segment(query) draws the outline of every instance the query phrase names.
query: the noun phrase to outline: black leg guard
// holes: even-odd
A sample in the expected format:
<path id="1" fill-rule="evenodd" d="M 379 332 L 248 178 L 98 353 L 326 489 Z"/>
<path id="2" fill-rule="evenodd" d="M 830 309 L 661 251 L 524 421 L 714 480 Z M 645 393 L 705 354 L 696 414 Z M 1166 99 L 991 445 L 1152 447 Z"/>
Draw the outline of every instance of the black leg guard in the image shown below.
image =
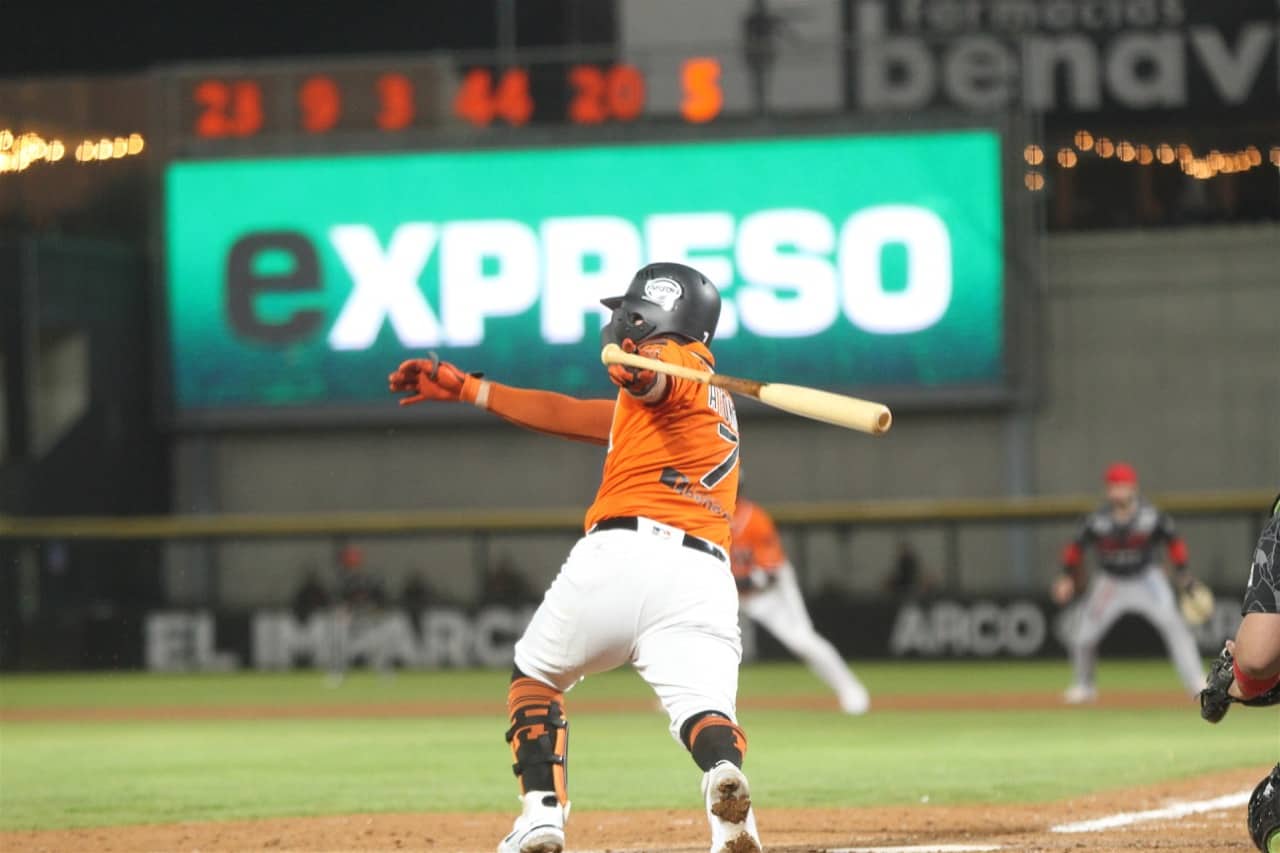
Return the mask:
<path id="1" fill-rule="evenodd" d="M 742 766 L 747 749 L 746 733 L 723 713 L 716 711 L 707 711 L 690 718 L 681 728 L 680 737 L 695 762 L 705 773 L 722 761 L 729 761 L 738 767 Z"/>
<path id="2" fill-rule="evenodd" d="M 554 791 L 561 805 L 568 802 L 567 765 L 568 723 L 562 711 L 562 694 L 532 679 L 521 677 L 512 681 L 509 695 L 510 727 L 504 736 L 511 747 L 513 759 L 513 771 L 519 779 L 523 792 L 540 791 Z"/>

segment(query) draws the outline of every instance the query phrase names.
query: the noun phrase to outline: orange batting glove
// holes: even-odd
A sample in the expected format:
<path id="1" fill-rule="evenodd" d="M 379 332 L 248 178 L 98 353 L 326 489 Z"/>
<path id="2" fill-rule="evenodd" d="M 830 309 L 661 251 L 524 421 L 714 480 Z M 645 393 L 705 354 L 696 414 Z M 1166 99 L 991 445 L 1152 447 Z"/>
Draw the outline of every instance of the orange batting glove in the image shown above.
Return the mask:
<path id="1" fill-rule="evenodd" d="M 480 374 L 466 374 L 450 363 L 442 361 L 433 352 L 428 354 L 428 358 L 412 359 L 402 362 L 396 370 L 389 375 L 389 391 L 410 394 L 399 400 L 399 405 L 404 406 L 429 400 L 474 402 L 481 386 Z"/>
<path id="2" fill-rule="evenodd" d="M 636 396 L 644 396 L 652 390 L 657 380 L 657 374 L 654 370 L 641 369 L 618 364 L 609 365 L 608 373 L 612 382 Z M 624 352 L 631 353 L 637 352 L 638 348 L 634 341 L 627 339 L 622 339 L 621 348 Z"/>

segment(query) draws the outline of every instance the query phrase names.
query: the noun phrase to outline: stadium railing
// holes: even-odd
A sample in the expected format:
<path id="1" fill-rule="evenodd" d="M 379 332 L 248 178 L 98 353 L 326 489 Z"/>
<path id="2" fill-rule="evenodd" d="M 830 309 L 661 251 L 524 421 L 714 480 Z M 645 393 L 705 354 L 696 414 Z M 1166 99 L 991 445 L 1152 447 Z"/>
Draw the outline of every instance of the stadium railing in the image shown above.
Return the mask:
<path id="1" fill-rule="evenodd" d="M 581 528 L 582 508 L 424 510 L 140 516 L 0 516 L 0 541 L 35 542 L 54 540 L 105 541 L 191 541 L 211 543 L 240 540 L 403 536 L 470 535 L 477 544 L 477 553 L 485 553 L 491 538 L 515 534 L 570 534 Z M 1090 495 L 836 502 L 769 502 L 769 508 L 780 527 L 799 531 L 802 549 L 806 531 L 832 530 L 846 545 L 855 530 L 911 528 L 942 530 L 944 543 L 943 580 L 948 586 L 957 584 L 961 576 L 961 531 L 980 526 L 1074 522 L 1098 505 L 1098 497 Z M 1257 489 L 1228 491 L 1160 493 L 1151 496 L 1154 503 L 1179 518 L 1236 519 L 1258 529 L 1261 525 L 1275 493 Z M 804 563 L 802 552 L 796 562 Z"/>

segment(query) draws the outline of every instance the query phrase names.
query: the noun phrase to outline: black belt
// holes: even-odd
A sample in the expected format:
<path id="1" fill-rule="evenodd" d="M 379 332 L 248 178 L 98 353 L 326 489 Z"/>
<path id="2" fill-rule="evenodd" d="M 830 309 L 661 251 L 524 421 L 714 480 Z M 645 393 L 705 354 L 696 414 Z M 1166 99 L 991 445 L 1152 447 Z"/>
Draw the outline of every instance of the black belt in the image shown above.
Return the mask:
<path id="1" fill-rule="evenodd" d="M 708 554 L 723 562 L 727 561 L 723 549 L 707 540 L 685 533 L 680 541 L 681 546 Z M 621 529 L 639 531 L 641 522 L 638 517 L 611 517 L 598 522 L 587 532 L 592 533 L 608 530 Z"/>

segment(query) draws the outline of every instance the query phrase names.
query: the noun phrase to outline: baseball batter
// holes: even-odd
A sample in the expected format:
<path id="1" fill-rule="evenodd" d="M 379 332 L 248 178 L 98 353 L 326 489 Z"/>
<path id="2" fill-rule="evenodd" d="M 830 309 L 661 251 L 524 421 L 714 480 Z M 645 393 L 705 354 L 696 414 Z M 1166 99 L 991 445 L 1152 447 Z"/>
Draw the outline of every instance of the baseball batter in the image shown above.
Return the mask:
<path id="1" fill-rule="evenodd" d="M 1174 569 L 1174 581 L 1182 588 L 1195 582 L 1186 567 L 1188 552 L 1184 540 L 1176 534 L 1171 517 L 1139 498 L 1137 471 L 1127 463 L 1113 463 L 1105 473 L 1107 504 L 1087 517 L 1077 537 L 1065 547 L 1062 558 L 1064 573 L 1054 584 L 1053 597 L 1061 606 L 1069 602 L 1084 585 L 1083 560 L 1086 548 L 1094 545 L 1101 573 L 1091 584 L 1079 610 L 1079 624 L 1070 650 L 1075 680 L 1063 696 L 1072 705 L 1096 700 L 1095 674 L 1098 642 L 1121 616 L 1134 612 L 1149 621 L 1161 634 L 1179 676 L 1190 695 L 1197 695 L 1205 678 L 1195 640 L 1181 614 L 1163 567 L 1158 562 L 1156 549 L 1163 544 Z"/>
<path id="2" fill-rule="evenodd" d="M 545 391 L 519 389 L 465 374 L 453 366 L 432 358 L 406 361 L 390 377 L 391 391 L 412 393 L 401 404 L 429 400 L 462 400 L 528 429 L 606 446 L 601 486 L 585 520 L 585 535 L 576 543 L 515 648 L 515 665 L 508 692 L 509 741 L 524 808 L 498 853 L 561 853 L 568 814 L 568 732 L 564 693 L 583 677 L 630 663 L 653 689 L 670 718 L 670 730 L 703 772 L 702 789 L 714 853 L 761 853 L 747 779 L 741 769 L 748 742 L 735 717 L 740 646 L 736 592 L 728 556 L 738 476 L 738 425 L 732 398 L 718 388 L 613 364 L 608 376 L 621 389 L 614 400 L 581 400 Z M 613 313 L 601 336 L 627 351 L 709 372 L 715 363 L 709 347 L 720 315 L 720 297 L 714 285 L 696 270 L 680 264 L 658 263 L 639 269 L 623 296 L 602 300 Z"/>
<path id="3" fill-rule="evenodd" d="M 741 610 L 773 634 L 787 649 L 802 660 L 835 692 L 843 711 L 855 715 L 866 713 L 870 706 L 869 693 L 846 665 L 833 645 L 815 630 L 805 604 L 793 567 L 787 558 L 773 520 L 762 507 L 739 495 L 732 525 L 732 571 L 738 586 Z"/>

